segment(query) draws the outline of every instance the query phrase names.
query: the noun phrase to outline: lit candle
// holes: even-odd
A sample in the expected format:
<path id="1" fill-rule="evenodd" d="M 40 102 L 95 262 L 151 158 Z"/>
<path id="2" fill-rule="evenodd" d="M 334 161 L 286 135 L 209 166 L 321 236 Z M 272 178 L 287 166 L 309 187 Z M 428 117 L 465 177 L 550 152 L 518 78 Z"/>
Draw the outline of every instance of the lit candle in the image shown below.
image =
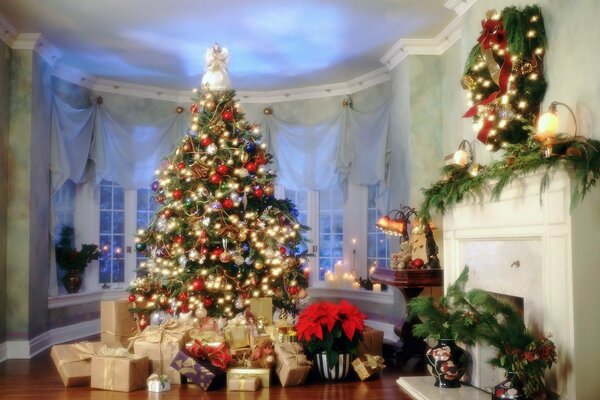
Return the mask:
<path id="1" fill-rule="evenodd" d="M 381 292 L 381 284 L 377 283 L 373 284 L 373 292 Z"/>
<path id="2" fill-rule="evenodd" d="M 355 289 L 360 289 L 360 283 L 358 281 L 354 281 L 352 284 L 352 288 Z"/>

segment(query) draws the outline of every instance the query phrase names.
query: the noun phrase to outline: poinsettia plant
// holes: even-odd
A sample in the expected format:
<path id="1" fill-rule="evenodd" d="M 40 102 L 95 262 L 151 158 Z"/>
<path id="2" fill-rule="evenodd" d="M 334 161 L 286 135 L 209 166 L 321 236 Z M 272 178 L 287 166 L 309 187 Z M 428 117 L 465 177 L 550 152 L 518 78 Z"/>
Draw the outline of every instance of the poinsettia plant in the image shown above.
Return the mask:
<path id="1" fill-rule="evenodd" d="M 338 364 L 339 354 L 348 353 L 356 355 L 358 344 L 362 339 L 365 328 L 364 321 L 366 317 L 354 306 L 343 299 L 339 304 L 327 302 L 314 303 L 302 311 L 299 316 L 298 323 L 296 327 L 299 340 L 304 343 L 309 354 L 326 353 L 328 365 L 333 368 Z"/>

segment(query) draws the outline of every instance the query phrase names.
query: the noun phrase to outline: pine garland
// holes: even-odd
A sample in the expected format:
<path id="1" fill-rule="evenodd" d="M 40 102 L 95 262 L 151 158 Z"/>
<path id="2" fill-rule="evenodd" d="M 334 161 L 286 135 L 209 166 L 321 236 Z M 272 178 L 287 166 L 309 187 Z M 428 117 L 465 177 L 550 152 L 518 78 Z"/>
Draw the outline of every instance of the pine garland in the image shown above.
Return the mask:
<path id="1" fill-rule="evenodd" d="M 496 201 L 501 195 L 506 186 L 515 180 L 539 171 L 544 171 L 540 186 L 540 198 L 550 184 L 550 173 L 557 169 L 568 167 L 573 168 L 575 184 L 571 199 L 571 208 L 574 208 L 597 182 L 600 177 L 600 142 L 578 136 L 560 140 L 554 147 L 555 151 L 563 156 L 543 157 L 540 145 L 532 140 L 524 144 L 509 145 L 503 159 L 490 163 L 475 176 L 470 175 L 467 169 L 458 165 L 447 165 L 440 170 L 443 178 L 426 189 L 422 190 L 425 197 L 420 209 L 419 217 L 426 221 L 430 220 L 432 212 L 437 211 L 443 215 L 450 208 L 464 200 L 475 200 L 485 187 L 491 186 L 491 198 Z"/>

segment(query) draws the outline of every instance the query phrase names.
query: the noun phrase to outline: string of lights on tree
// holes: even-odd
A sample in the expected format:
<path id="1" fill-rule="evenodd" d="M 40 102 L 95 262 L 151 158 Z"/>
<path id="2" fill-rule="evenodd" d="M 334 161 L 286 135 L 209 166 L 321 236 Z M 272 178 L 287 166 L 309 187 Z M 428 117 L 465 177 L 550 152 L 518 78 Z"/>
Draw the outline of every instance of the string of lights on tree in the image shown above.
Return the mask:
<path id="1" fill-rule="evenodd" d="M 173 153 L 164 159 L 151 186 L 160 207 L 147 228 L 138 233 L 136 249 L 149 257 L 139 270 L 140 276 L 130 286 L 130 300 L 136 304 L 131 311 L 146 312 L 162 309 L 175 314 L 193 311 L 196 317 L 215 316 L 231 316 L 243 310 L 251 297 L 272 297 L 275 306 L 293 312 L 299 299 L 306 297 L 307 273 L 304 269 L 306 248 L 301 234 L 306 228 L 297 222 L 298 211 L 289 200 L 281 200 L 274 197 L 274 172 L 266 167 L 272 157 L 261 142 L 259 127 L 245 121 L 243 112 L 233 90 L 217 91 L 197 91 L 191 109 L 190 131 Z"/>

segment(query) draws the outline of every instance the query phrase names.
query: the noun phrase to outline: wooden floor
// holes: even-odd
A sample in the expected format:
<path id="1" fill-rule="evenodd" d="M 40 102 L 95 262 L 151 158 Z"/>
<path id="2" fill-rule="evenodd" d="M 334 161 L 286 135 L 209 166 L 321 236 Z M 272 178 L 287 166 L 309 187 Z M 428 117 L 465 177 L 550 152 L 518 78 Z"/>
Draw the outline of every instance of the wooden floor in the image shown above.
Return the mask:
<path id="1" fill-rule="evenodd" d="M 283 399 L 288 400 L 337 399 L 348 400 L 352 399 L 371 400 L 383 399 L 406 400 L 412 399 L 395 382 L 400 375 L 423 375 L 422 371 L 415 373 L 403 373 L 400 369 L 390 365 L 384 370 L 381 379 L 364 382 L 357 381 L 355 378 L 335 383 L 327 383 L 317 376 L 309 375 L 305 386 L 282 388 L 277 383 L 274 387 L 261 389 L 256 392 L 228 392 L 225 388 L 213 391 L 205 392 L 194 384 L 172 386 L 171 391 L 160 393 L 149 393 L 145 390 L 125 393 L 97 390 L 84 387 L 64 388 L 60 378 L 49 355 L 48 350 L 29 360 L 10 360 L 0 363 L 0 399 L 31 400 L 51 399 L 62 400 L 80 400 L 84 399 L 97 400 L 149 399 L 170 400 L 186 399 L 267 400 Z"/>

